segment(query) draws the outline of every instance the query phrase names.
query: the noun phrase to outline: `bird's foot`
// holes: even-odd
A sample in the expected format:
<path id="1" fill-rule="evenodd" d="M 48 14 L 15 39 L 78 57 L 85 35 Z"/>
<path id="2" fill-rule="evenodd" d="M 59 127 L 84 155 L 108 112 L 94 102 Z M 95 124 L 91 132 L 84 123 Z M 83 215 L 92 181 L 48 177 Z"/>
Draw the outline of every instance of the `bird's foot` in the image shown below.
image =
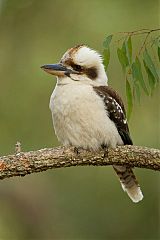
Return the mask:
<path id="1" fill-rule="evenodd" d="M 108 146 L 107 146 L 103 144 L 102 146 L 101 146 L 104 151 L 104 155 L 103 156 L 104 158 L 108 158 Z"/>
<path id="2" fill-rule="evenodd" d="M 81 147 L 74 147 L 74 153 L 78 155 L 78 153 L 79 155 L 82 149 L 83 151 L 83 148 Z"/>

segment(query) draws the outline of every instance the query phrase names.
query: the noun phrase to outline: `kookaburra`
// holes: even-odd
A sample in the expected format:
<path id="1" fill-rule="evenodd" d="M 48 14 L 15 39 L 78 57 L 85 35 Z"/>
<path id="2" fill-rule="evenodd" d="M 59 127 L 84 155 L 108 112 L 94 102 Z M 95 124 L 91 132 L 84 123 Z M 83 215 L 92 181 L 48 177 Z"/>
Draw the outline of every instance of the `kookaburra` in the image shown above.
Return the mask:
<path id="1" fill-rule="evenodd" d="M 102 57 L 95 51 L 84 45 L 78 45 L 68 50 L 63 56 L 58 64 L 48 64 L 41 67 L 43 70 L 53 75 L 57 76 L 57 83 L 50 99 L 50 107 L 52 114 L 54 129 L 59 141 L 66 146 L 73 146 L 77 148 L 82 148 L 95 151 L 103 147 L 109 147 L 114 148 L 118 145 L 132 145 L 132 141 L 130 135 L 123 103 L 117 92 L 107 85 L 107 76 L 104 67 Z M 143 197 L 141 190 L 132 169 L 126 166 L 120 166 L 114 165 L 113 167 L 119 177 L 123 190 L 126 191 L 133 202 L 139 202 Z"/>

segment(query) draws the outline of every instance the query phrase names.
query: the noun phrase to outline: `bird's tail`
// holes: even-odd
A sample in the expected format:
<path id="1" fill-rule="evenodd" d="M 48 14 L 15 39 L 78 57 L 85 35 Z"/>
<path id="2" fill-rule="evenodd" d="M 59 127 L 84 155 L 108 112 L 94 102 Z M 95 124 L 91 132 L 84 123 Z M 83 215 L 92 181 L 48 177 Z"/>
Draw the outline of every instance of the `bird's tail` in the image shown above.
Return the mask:
<path id="1" fill-rule="evenodd" d="M 136 203 L 142 200 L 143 199 L 143 195 L 137 180 L 133 172 L 132 168 L 129 168 L 125 166 L 120 166 L 114 165 L 113 167 L 117 174 L 120 180 L 123 190 L 127 192 L 128 196 L 130 197 L 132 201 Z"/>

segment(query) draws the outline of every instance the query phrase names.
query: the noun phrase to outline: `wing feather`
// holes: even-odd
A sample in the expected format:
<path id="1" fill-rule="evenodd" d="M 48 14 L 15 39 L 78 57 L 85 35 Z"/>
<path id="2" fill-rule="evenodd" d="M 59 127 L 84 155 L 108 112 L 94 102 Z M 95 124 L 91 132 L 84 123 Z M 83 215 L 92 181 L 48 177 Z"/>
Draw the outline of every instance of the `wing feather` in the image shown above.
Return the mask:
<path id="1" fill-rule="evenodd" d="M 108 113 L 109 118 L 114 122 L 116 126 L 124 144 L 125 145 L 132 145 L 133 143 L 130 136 L 128 124 L 127 123 L 126 114 L 123 102 L 122 100 L 116 91 L 114 91 L 111 87 L 107 86 L 94 86 L 93 88 L 98 95 L 103 99 L 104 103 L 105 106 Z"/>

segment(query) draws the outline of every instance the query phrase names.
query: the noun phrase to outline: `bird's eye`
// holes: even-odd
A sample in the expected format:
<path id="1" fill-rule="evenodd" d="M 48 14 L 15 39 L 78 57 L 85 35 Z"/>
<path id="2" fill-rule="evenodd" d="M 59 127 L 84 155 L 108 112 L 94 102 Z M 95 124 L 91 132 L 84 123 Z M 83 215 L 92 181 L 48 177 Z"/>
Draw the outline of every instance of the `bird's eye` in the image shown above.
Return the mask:
<path id="1" fill-rule="evenodd" d="M 82 69 L 83 68 L 79 65 L 75 64 L 71 67 L 76 71 L 81 71 Z"/>

